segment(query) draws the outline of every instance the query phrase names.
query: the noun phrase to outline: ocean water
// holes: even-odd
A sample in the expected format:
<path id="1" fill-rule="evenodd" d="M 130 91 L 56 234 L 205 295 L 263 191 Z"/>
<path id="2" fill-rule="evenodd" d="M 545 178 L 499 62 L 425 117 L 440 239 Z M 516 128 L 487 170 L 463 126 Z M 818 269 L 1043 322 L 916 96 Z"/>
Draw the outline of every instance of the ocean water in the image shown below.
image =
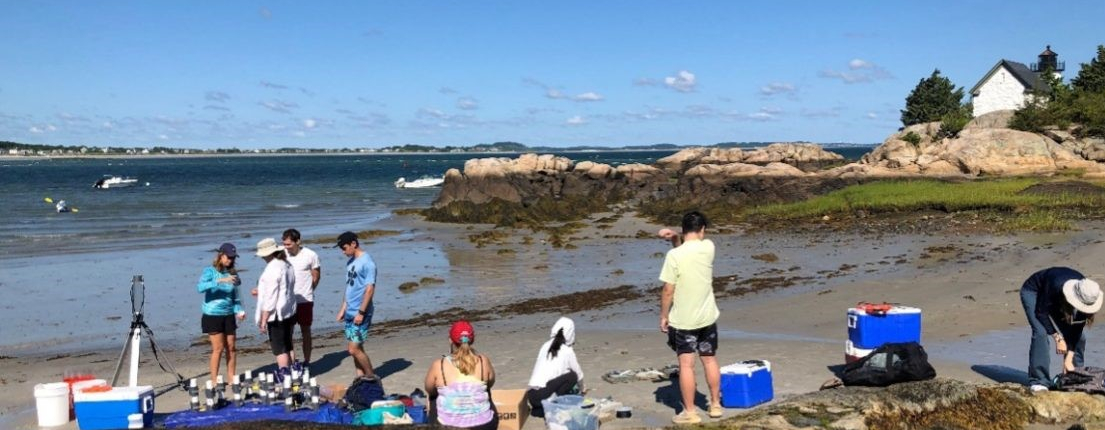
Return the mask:
<path id="1" fill-rule="evenodd" d="M 264 265 L 249 252 L 261 237 L 277 237 L 285 228 L 296 227 L 307 239 L 374 228 L 373 223 L 388 218 L 394 209 L 430 206 L 439 189 L 395 189 L 395 179 L 443 174 L 449 168 L 459 168 L 475 154 L 370 155 L 75 159 L 0 159 L 0 268 L 0 290 L 7 296 L 0 306 L 10 322 L 0 333 L 0 355 L 21 355 L 114 346 L 128 333 L 130 277 L 142 273 L 146 280 L 146 320 L 168 345 L 185 346 L 200 335 L 198 324 L 200 297 L 195 290 L 196 279 L 220 242 L 232 241 L 238 245 L 244 289 L 252 286 Z M 430 312 L 457 305 L 486 307 L 526 298 L 654 280 L 653 261 L 633 254 L 599 255 L 585 251 L 519 249 L 517 258 L 509 254 L 478 254 L 442 245 L 418 232 L 373 245 L 370 252 L 380 267 L 377 319 L 407 318 L 416 312 Z M 323 278 L 316 296 L 316 324 L 322 331 L 336 326 L 332 316 L 340 304 L 345 257 L 335 249 L 311 244 L 323 261 Z M 634 162 L 651 163 L 670 151 L 564 153 L 574 161 L 590 160 L 614 165 Z M 599 276 L 573 281 L 573 269 L 599 263 L 603 272 L 614 264 L 627 273 L 618 280 Z M 104 190 L 92 189 L 92 184 L 104 174 L 137 177 L 138 186 Z M 423 275 L 445 279 L 444 285 L 408 293 L 394 288 L 404 281 L 418 281 Z M 65 200 L 78 212 L 59 214 L 43 199 Z M 645 257 L 663 249 L 664 243 L 640 243 L 646 250 Z M 867 150 L 850 149 L 849 159 L 856 159 Z M 549 270 L 534 270 L 533 261 L 543 261 Z M 243 303 L 251 316 L 254 305 L 248 296 Z"/>

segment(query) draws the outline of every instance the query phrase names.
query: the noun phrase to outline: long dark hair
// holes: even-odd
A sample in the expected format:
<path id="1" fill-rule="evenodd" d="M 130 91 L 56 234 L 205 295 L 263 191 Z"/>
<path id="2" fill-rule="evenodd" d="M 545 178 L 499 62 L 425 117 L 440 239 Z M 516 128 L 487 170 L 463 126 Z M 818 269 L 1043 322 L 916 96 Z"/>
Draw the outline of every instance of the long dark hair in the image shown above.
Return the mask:
<path id="1" fill-rule="evenodd" d="M 1061 309 L 1062 319 L 1068 324 L 1074 324 L 1076 314 L 1084 315 L 1085 327 L 1088 328 L 1092 326 L 1095 318 L 1095 314 L 1086 313 L 1078 311 L 1071 305 L 1068 303 L 1063 303 L 1060 308 Z"/>
<path id="2" fill-rule="evenodd" d="M 549 358 L 555 358 L 560 348 L 566 341 L 563 333 L 563 329 L 560 329 L 554 337 L 549 349 L 548 354 Z"/>

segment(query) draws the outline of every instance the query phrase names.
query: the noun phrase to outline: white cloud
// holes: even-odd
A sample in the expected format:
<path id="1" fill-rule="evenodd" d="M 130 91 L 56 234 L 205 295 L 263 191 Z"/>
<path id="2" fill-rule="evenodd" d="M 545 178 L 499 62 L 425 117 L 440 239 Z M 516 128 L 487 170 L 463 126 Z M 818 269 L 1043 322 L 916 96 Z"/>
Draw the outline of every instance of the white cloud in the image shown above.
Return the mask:
<path id="1" fill-rule="evenodd" d="M 49 131 L 56 131 L 57 129 L 54 125 L 50 124 L 46 125 L 46 130 Z"/>
<path id="2" fill-rule="evenodd" d="M 856 58 L 849 62 L 849 68 L 853 70 L 862 69 L 867 69 L 875 67 L 873 64 L 864 60 Z"/>
<path id="3" fill-rule="evenodd" d="M 306 135 L 306 133 L 302 131 L 294 131 L 292 134 L 297 137 L 305 137 Z"/>
<path id="4" fill-rule="evenodd" d="M 866 118 L 869 119 L 877 119 L 878 117 L 877 113 L 873 112 L 869 112 L 866 114 Z"/>
<path id="5" fill-rule="evenodd" d="M 865 83 L 870 83 L 879 80 L 893 79 L 893 75 L 880 66 L 865 60 L 859 59 L 853 59 L 848 64 L 849 71 L 838 71 L 830 69 L 823 70 L 818 73 L 819 77 L 831 79 L 838 79 L 846 84 Z"/>
<path id="6" fill-rule="evenodd" d="M 226 102 L 227 100 L 231 98 L 229 94 L 219 91 L 209 91 L 205 93 L 205 99 L 209 101 L 217 102 L 222 103 Z"/>
<path id="7" fill-rule="evenodd" d="M 282 90 L 289 88 L 285 85 L 266 81 L 261 81 L 260 84 L 263 87 Z"/>
<path id="8" fill-rule="evenodd" d="M 793 94 L 795 91 L 795 87 L 793 84 L 782 82 L 774 82 L 763 86 L 760 89 L 760 93 L 766 96 L 770 96 L 778 94 Z"/>
<path id="9" fill-rule="evenodd" d="M 310 118 L 309 118 L 302 120 L 303 127 L 310 129 L 315 128 L 318 124 L 317 120 Z"/>
<path id="10" fill-rule="evenodd" d="M 160 140 L 168 140 L 169 138 L 169 136 L 165 134 L 160 134 L 156 137 Z"/>
<path id="11" fill-rule="evenodd" d="M 299 108 L 297 103 L 291 102 L 287 102 L 280 100 L 273 100 L 260 102 L 258 104 L 266 108 L 275 112 L 284 113 L 291 113 L 291 109 Z"/>
<path id="12" fill-rule="evenodd" d="M 572 100 L 579 102 L 587 102 L 600 101 L 605 100 L 603 96 L 594 92 L 588 92 L 580 94 L 573 97 Z"/>
<path id="13" fill-rule="evenodd" d="M 478 101 L 471 97 L 459 97 L 456 102 L 456 107 L 463 110 L 474 110 L 479 108 Z"/>
<path id="14" fill-rule="evenodd" d="M 42 129 L 36 126 L 33 126 L 28 129 L 29 132 L 37 134 L 40 134 L 44 132 Z"/>
<path id="15" fill-rule="evenodd" d="M 679 92 L 688 93 L 694 91 L 697 84 L 695 75 L 689 71 L 681 70 L 674 76 L 664 77 L 664 83 L 666 86 Z"/>
<path id="16" fill-rule="evenodd" d="M 546 90 L 545 97 L 552 99 L 562 99 L 566 96 L 558 90 L 553 88 L 547 88 Z"/>
<path id="17" fill-rule="evenodd" d="M 586 119 L 578 115 L 571 117 L 567 119 L 565 123 L 568 125 L 583 125 L 587 123 Z"/>
<path id="18" fill-rule="evenodd" d="M 633 84 L 636 86 L 655 86 L 659 85 L 659 80 L 651 78 L 641 77 L 643 78 L 638 78 L 634 80 Z"/>
<path id="19" fill-rule="evenodd" d="M 440 87 L 438 91 L 439 93 L 449 95 L 458 93 L 458 91 L 450 87 Z"/>

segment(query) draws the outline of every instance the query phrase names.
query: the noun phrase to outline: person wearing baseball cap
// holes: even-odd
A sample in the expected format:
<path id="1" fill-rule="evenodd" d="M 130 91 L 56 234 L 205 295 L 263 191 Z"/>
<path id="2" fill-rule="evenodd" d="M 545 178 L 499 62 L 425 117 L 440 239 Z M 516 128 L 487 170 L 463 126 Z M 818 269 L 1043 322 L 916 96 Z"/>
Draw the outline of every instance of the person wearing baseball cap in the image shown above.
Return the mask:
<path id="1" fill-rule="evenodd" d="M 374 312 L 373 296 L 376 279 L 376 266 L 371 256 L 359 246 L 359 241 L 355 233 L 347 231 L 339 235 L 336 247 L 341 249 L 342 253 L 349 258 L 346 271 L 346 285 L 345 296 L 335 320 L 344 323 L 344 336 L 347 341 L 347 350 L 354 362 L 358 376 L 374 376 L 374 369 L 363 344 L 367 339 Z"/>
<path id="2" fill-rule="evenodd" d="M 212 380 L 219 374 L 219 369 L 224 352 L 227 365 L 227 381 L 236 373 L 236 335 L 237 323 L 246 319 L 237 288 L 241 282 L 235 271 L 234 265 L 238 255 L 235 245 L 224 242 L 217 250 L 211 265 L 205 268 L 197 284 L 197 291 L 205 296 L 202 306 L 201 326 L 202 332 L 208 335 L 212 350 L 209 359 L 209 369 Z"/>
<path id="3" fill-rule="evenodd" d="M 429 396 L 431 409 L 429 416 L 442 425 L 450 427 L 484 429 L 491 430 L 498 427 L 497 415 L 490 397 L 490 391 L 495 381 L 495 373 L 490 358 L 475 351 L 472 346 L 476 338 L 473 326 L 467 321 L 461 320 L 454 323 L 449 329 L 450 354 L 435 360 L 431 365 L 426 376 L 424 387 Z"/>
<path id="4" fill-rule="evenodd" d="M 1033 392 L 1049 390 L 1052 383 L 1049 375 L 1050 363 L 1048 348 L 1048 337 L 1054 340 L 1056 354 L 1064 356 L 1063 373 L 1082 366 L 1086 339 L 1084 333 L 1084 328 L 1092 324 L 1095 315 L 1101 308 L 1104 296 L 1099 285 L 1076 270 L 1065 267 L 1053 267 L 1033 273 L 1023 284 L 1019 294 L 1032 332 L 1029 351 L 1029 366 L 1028 371 L 1030 388 Z"/>

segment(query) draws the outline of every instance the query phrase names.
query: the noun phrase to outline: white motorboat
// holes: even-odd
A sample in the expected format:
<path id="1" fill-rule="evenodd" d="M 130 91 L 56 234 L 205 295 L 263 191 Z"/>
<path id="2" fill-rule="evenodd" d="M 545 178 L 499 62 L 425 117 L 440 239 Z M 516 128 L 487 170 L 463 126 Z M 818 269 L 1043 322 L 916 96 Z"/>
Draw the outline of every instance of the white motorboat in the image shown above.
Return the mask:
<path id="1" fill-rule="evenodd" d="M 139 181 L 134 178 L 106 175 L 97 181 L 93 186 L 94 188 L 103 189 L 127 187 L 136 185 Z"/>
<path id="2" fill-rule="evenodd" d="M 442 185 L 444 181 L 444 177 L 424 177 L 411 181 L 407 181 L 402 176 L 394 183 L 397 188 L 423 188 L 434 187 Z"/>

